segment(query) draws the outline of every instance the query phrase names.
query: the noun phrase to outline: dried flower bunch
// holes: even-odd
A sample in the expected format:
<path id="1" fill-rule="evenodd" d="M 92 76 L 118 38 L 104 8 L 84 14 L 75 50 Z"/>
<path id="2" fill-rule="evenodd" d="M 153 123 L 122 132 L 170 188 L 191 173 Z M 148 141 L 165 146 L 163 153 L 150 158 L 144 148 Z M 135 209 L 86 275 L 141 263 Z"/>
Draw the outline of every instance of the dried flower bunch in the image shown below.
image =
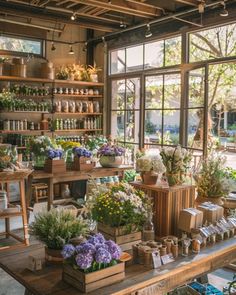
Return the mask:
<path id="1" fill-rule="evenodd" d="M 63 247 L 62 254 L 63 258 L 76 269 L 78 269 L 86 273 L 92 272 L 109 267 L 110 266 L 116 265 L 119 261 L 121 254 L 121 250 L 119 246 L 114 242 L 110 240 L 106 240 L 102 234 L 98 233 L 98 234 L 89 237 L 89 239 L 85 242 L 84 242 L 77 246 L 73 246 L 72 244 L 68 244 Z"/>

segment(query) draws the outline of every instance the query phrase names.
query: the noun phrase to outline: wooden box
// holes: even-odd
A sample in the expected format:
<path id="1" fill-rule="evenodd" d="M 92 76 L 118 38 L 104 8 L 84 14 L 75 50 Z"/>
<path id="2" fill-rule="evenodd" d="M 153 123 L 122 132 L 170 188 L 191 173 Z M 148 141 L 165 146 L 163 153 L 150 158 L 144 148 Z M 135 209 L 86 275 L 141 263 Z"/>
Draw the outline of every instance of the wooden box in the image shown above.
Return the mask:
<path id="1" fill-rule="evenodd" d="M 88 171 L 92 170 L 95 166 L 95 162 L 93 162 L 92 163 L 91 158 L 83 157 L 75 157 L 74 160 L 74 164 L 73 166 L 74 170 L 79 171 Z"/>
<path id="2" fill-rule="evenodd" d="M 161 237 L 171 235 L 179 236 L 179 232 L 178 225 L 180 211 L 185 208 L 194 207 L 195 197 L 195 186 L 191 185 L 184 185 L 169 187 L 162 187 L 158 185 L 146 185 L 140 182 L 132 182 L 131 184 L 137 189 L 141 189 L 148 195 L 152 198 L 154 204 L 153 207 L 154 216 L 153 218 L 155 229 L 155 233 L 157 237 Z"/>
<path id="3" fill-rule="evenodd" d="M 116 265 L 97 271 L 90 273 L 86 274 L 79 270 L 75 270 L 71 265 L 65 264 L 64 263 L 63 268 L 62 279 L 69 284 L 83 292 L 87 293 L 98 289 L 105 286 L 113 284 L 122 280 L 125 278 L 125 266 L 124 261 Z"/>
<path id="4" fill-rule="evenodd" d="M 189 209 L 184 209 L 180 211 L 179 221 L 178 225 L 180 230 L 190 233 L 192 229 L 196 229 L 202 226 L 203 222 L 203 212 L 194 208 L 187 208 Z"/>
<path id="5" fill-rule="evenodd" d="M 142 233 L 141 232 L 136 230 L 137 229 L 133 226 L 131 229 L 131 231 L 127 232 L 127 228 L 126 226 L 118 227 L 111 227 L 108 225 L 102 223 L 98 223 L 98 231 L 103 234 L 105 238 L 109 240 L 110 239 L 114 241 L 119 245 L 122 250 L 122 251 L 126 251 L 131 250 L 133 245 L 140 242 L 142 237 Z"/>
<path id="6" fill-rule="evenodd" d="M 57 160 L 47 159 L 46 159 L 44 167 L 44 171 L 50 173 L 62 173 L 66 172 L 66 164 L 64 160 L 64 159 Z"/>

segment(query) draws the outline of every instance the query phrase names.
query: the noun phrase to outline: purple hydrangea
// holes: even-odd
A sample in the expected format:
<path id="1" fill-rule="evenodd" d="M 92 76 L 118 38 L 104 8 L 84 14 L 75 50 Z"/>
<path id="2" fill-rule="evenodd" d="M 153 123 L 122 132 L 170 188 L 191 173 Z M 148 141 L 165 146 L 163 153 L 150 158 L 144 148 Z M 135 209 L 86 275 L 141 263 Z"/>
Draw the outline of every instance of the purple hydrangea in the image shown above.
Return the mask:
<path id="1" fill-rule="evenodd" d="M 68 244 L 64 246 L 63 249 L 61 253 L 64 259 L 70 258 L 70 257 L 74 255 L 75 251 L 75 247 L 71 244 Z"/>
<path id="2" fill-rule="evenodd" d="M 92 265 L 94 259 L 92 255 L 88 253 L 89 254 L 80 253 L 76 255 L 75 260 L 77 264 L 79 267 L 80 268 L 85 270 L 86 269 L 90 268 Z"/>
<path id="3" fill-rule="evenodd" d="M 94 239 L 94 241 L 98 241 L 99 243 L 104 244 L 106 240 L 105 240 L 104 236 L 100 233 L 98 233 L 96 234 L 92 236 L 91 235 L 88 241 L 91 239 L 92 242 Z"/>
<path id="4" fill-rule="evenodd" d="M 101 156 L 121 156 L 125 153 L 125 149 L 116 145 L 106 144 L 102 146 L 98 151 L 98 155 Z"/>
<path id="5" fill-rule="evenodd" d="M 108 246 L 105 244 L 101 243 L 97 243 L 95 246 L 96 250 L 100 249 L 98 248 L 103 248 L 107 250 L 108 250 Z"/>
<path id="6" fill-rule="evenodd" d="M 75 147 L 73 150 L 74 154 L 78 157 L 85 157 L 90 158 L 92 155 L 92 153 L 88 150 L 82 147 Z"/>
<path id="7" fill-rule="evenodd" d="M 51 149 L 53 148 L 49 149 L 47 153 L 47 157 L 50 159 L 54 159 L 57 158 L 61 159 L 63 155 L 63 151 L 60 149 Z"/>
<path id="8" fill-rule="evenodd" d="M 111 240 L 109 240 L 105 242 L 105 246 L 106 245 L 108 250 L 111 255 L 112 259 L 116 259 L 116 260 L 120 259 L 121 253 L 122 252 L 120 247 L 113 241 Z"/>
<path id="9" fill-rule="evenodd" d="M 97 263 L 110 263 L 112 259 L 112 257 L 110 253 L 106 249 L 101 247 L 102 248 L 99 248 L 96 252 L 95 259 Z"/>
<path id="10" fill-rule="evenodd" d="M 91 254 L 91 255 L 95 254 L 96 250 L 95 246 L 92 244 L 88 242 L 84 242 L 86 243 L 82 243 L 78 246 L 76 246 L 76 252 L 78 253 Z"/>

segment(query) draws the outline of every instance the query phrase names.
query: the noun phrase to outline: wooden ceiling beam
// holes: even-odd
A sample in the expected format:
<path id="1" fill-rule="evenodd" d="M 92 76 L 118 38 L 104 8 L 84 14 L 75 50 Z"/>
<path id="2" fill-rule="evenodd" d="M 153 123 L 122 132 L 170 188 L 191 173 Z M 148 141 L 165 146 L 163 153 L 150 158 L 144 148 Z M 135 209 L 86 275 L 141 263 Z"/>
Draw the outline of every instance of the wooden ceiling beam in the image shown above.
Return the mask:
<path id="1" fill-rule="evenodd" d="M 201 1 L 195 0 L 175 0 L 175 2 L 177 2 L 188 5 L 192 6 L 197 7 L 200 2 Z"/>

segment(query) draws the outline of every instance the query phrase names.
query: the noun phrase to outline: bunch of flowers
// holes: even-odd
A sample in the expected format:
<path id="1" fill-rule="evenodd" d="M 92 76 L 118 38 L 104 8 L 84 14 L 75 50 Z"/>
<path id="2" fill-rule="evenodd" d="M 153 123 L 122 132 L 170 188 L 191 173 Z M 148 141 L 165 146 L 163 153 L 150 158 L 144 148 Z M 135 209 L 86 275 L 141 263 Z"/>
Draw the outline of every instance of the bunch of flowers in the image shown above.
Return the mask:
<path id="1" fill-rule="evenodd" d="M 102 192 L 99 194 L 94 194 L 92 199 L 90 199 L 89 207 L 91 211 L 92 217 L 95 220 L 113 227 L 125 226 L 127 229 L 127 231 L 131 231 L 133 226 L 140 230 L 145 222 L 147 214 L 147 200 L 143 192 L 136 189 L 132 186 L 127 183 L 123 183 L 112 187 L 110 190 Z"/>
<path id="2" fill-rule="evenodd" d="M 57 145 L 53 142 L 51 138 L 47 136 L 39 136 L 31 139 L 29 143 L 29 148 L 32 153 L 37 156 L 47 156 L 49 150 L 57 148 Z"/>
<path id="3" fill-rule="evenodd" d="M 66 151 L 67 150 L 68 150 L 78 147 L 79 147 L 82 145 L 78 142 L 68 141 L 60 140 L 56 142 Z"/>
<path id="4" fill-rule="evenodd" d="M 82 157 L 91 158 L 92 156 L 92 155 L 91 151 L 90 151 L 85 148 L 81 147 L 77 147 L 73 149 L 73 151 L 74 155 L 78 157 Z"/>
<path id="5" fill-rule="evenodd" d="M 164 166 L 166 167 L 166 172 L 169 183 L 169 185 L 172 185 L 177 184 L 182 182 L 182 176 L 187 173 L 187 172 L 190 167 L 190 163 L 192 158 L 192 153 L 178 145 L 177 147 L 166 147 L 161 150 L 160 154 L 162 158 Z"/>
<path id="6" fill-rule="evenodd" d="M 66 262 L 72 264 L 74 268 L 78 269 L 86 273 L 92 272 L 118 264 L 121 254 L 121 250 L 119 246 L 114 242 L 110 240 L 106 240 L 102 234 L 99 233 L 91 237 L 85 242 L 77 246 L 70 244 L 65 245 L 62 251 L 62 255 Z"/>
<path id="7" fill-rule="evenodd" d="M 197 191 L 199 196 L 204 197 L 217 198 L 226 196 L 231 191 L 235 190 L 236 184 L 235 179 L 233 179 L 231 174 L 229 170 L 225 167 L 226 157 L 219 153 L 212 152 L 208 157 L 202 164 L 199 172 L 194 175 L 196 181 L 197 187 Z"/>
<path id="8" fill-rule="evenodd" d="M 154 174 L 161 174 L 165 173 L 166 169 L 162 161 L 162 158 L 158 154 L 156 155 L 145 155 L 137 159 L 136 164 L 136 168 L 138 172 L 146 172 L 150 171 Z"/>
<path id="9" fill-rule="evenodd" d="M 109 143 L 105 144 L 101 147 L 99 149 L 97 154 L 101 157 L 102 156 L 120 156 L 124 155 L 125 151 L 125 149 L 115 144 L 114 144 Z"/>
<path id="10" fill-rule="evenodd" d="M 56 159 L 54 160 L 58 159 L 62 159 L 63 157 L 63 150 L 61 149 L 56 149 L 50 148 L 47 152 L 47 158 L 52 159 Z"/>

